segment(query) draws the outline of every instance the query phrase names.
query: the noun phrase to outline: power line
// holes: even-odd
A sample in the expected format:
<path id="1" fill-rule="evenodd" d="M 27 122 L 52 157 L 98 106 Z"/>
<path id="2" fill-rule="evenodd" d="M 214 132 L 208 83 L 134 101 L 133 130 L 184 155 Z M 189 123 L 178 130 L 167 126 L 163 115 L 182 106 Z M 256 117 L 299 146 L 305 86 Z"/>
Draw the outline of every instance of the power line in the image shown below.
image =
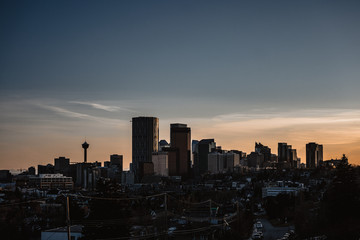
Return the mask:
<path id="1" fill-rule="evenodd" d="M 142 196 L 129 198 L 123 198 L 105 197 L 87 196 L 82 195 L 70 194 L 68 195 L 71 196 L 81 198 L 93 199 L 102 200 L 122 201 L 137 200 L 146 199 L 154 197 L 162 196 L 166 194 L 167 193 L 162 193 L 158 194 L 150 195 L 146 196 Z"/>
<path id="2" fill-rule="evenodd" d="M 18 205 L 29 203 L 33 202 L 37 202 L 42 201 L 50 198 L 42 198 L 40 199 L 32 200 L 21 202 L 15 203 L 5 204 L 1 204 L 0 207 L 4 207 Z"/>

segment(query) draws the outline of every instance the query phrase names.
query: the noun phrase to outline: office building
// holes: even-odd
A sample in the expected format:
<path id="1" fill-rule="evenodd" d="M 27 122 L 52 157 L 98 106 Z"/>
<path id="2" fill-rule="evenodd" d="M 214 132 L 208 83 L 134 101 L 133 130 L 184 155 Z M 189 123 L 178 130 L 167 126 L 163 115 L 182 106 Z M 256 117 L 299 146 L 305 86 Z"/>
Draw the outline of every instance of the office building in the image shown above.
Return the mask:
<path id="1" fill-rule="evenodd" d="M 165 176 L 169 176 L 168 161 L 168 152 L 160 152 L 162 151 L 153 153 L 152 157 L 152 161 L 154 165 L 154 174 L 156 175 Z"/>
<path id="2" fill-rule="evenodd" d="M 120 172 L 124 171 L 123 170 L 123 155 L 113 154 L 114 155 L 110 155 L 110 166 L 113 167 L 117 167 Z"/>
<path id="3" fill-rule="evenodd" d="M 50 164 L 46 164 L 48 165 L 38 165 L 38 170 L 37 174 L 39 175 L 40 174 L 53 174 L 54 172 L 54 166 Z"/>
<path id="4" fill-rule="evenodd" d="M 255 152 L 259 153 L 263 155 L 264 155 L 264 162 L 270 162 L 271 160 L 271 149 L 267 146 L 265 146 L 259 142 L 260 143 L 255 142 Z"/>
<path id="5" fill-rule="evenodd" d="M 167 160 L 168 174 L 170 176 L 180 176 L 179 169 L 179 162 L 178 164 L 179 156 L 179 148 L 165 147 L 161 150 L 167 154 L 167 156 L 168 162 Z"/>
<path id="6" fill-rule="evenodd" d="M 280 163 L 289 162 L 290 160 L 290 155 L 288 153 L 289 145 L 286 144 L 288 143 L 278 143 L 278 162 Z M 290 147 L 291 149 L 291 146 Z"/>
<path id="7" fill-rule="evenodd" d="M 174 148 L 178 149 L 178 157 L 176 161 L 177 167 L 178 176 L 182 176 L 182 178 L 188 177 L 190 171 L 191 165 L 191 129 L 185 124 L 181 124 L 177 123 L 175 124 L 171 124 L 170 127 L 170 144 L 171 148 Z"/>
<path id="8" fill-rule="evenodd" d="M 252 168 L 257 169 L 263 168 L 264 162 L 264 155 L 260 153 L 256 152 L 251 152 L 247 157 L 247 159 L 248 167 Z"/>
<path id="9" fill-rule="evenodd" d="M 296 149 L 292 149 L 292 147 L 291 145 L 287 145 L 287 143 L 278 143 L 278 167 L 283 168 L 298 168 L 300 165 L 300 158 L 297 157 L 297 153 Z"/>
<path id="10" fill-rule="evenodd" d="M 29 182 L 30 186 L 35 186 L 41 189 L 73 189 L 74 183 L 73 185 L 73 181 L 71 177 L 67 177 L 62 174 L 56 173 L 58 174 L 40 174 L 37 176 L 32 176 L 29 178 Z"/>
<path id="11" fill-rule="evenodd" d="M 313 142 L 306 144 L 306 167 L 309 168 L 315 168 L 319 166 L 323 161 L 323 145 L 320 145 L 314 142 Z"/>
<path id="12" fill-rule="evenodd" d="M 222 173 L 233 172 L 235 166 L 240 166 L 240 155 L 236 153 L 232 152 L 221 152 L 215 151 L 213 152 L 208 154 L 208 170 L 209 172 L 214 174 L 218 173 Z"/>
<path id="13" fill-rule="evenodd" d="M 88 163 L 83 162 L 85 163 L 80 163 L 76 164 L 76 186 L 89 190 L 93 190 L 96 188 L 96 184 L 98 180 L 101 176 L 101 163 L 97 162 L 91 163 L 86 162 Z"/>
<path id="14" fill-rule="evenodd" d="M 130 171 L 124 171 L 122 174 L 122 179 L 121 183 L 124 185 L 133 185 L 134 183 L 134 181 L 135 177 L 134 172 Z"/>
<path id="15" fill-rule="evenodd" d="M 222 154 L 218 152 L 213 152 L 208 154 L 208 171 L 213 174 L 222 173 L 223 173 L 224 163 L 223 154 Z"/>
<path id="16" fill-rule="evenodd" d="M 162 148 L 166 147 L 170 147 L 170 144 L 165 140 L 160 140 L 159 145 L 159 149 L 157 150 L 162 151 Z"/>
<path id="17" fill-rule="evenodd" d="M 300 168 L 300 158 L 297 157 L 297 150 L 295 149 L 291 149 L 290 152 L 290 159 L 291 167 L 294 168 Z"/>
<path id="18" fill-rule="evenodd" d="M 54 173 L 60 173 L 64 174 L 69 171 L 68 170 L 70 163 L 70 159 L 68 158 L 63 157 L 59 157 L 54 159 Z"/>
<path id="19" fill-rule="evenodd" d="M 197 152 L 194 153 L 194 163 L 195 175 L 197 175 L 205 173 L 208 171 L 208 154 L 216 150 L 216 144 L 214 140 L 215 139 L 202 139 L 197 145 Z"/>
<path id="20" fill-rule="evenodd" d="M 154 117 L 136 117 L 132 119 L 132 168 L 135 174 L 135 181 L 140 182 L 144 174 L 140 170 L 140 163 L 152 163 L 152 153 L 158 151 L 159 137 L 159 122 L 158 118 Z"/>

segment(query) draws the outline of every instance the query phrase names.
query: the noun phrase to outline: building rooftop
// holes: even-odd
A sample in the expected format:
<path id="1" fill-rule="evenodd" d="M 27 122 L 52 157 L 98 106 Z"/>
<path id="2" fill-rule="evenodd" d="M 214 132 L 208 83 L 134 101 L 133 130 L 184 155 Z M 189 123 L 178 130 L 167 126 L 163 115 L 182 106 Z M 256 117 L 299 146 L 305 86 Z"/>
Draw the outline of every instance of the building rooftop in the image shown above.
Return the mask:
<path id="1" fill-rule="evenodd" d="M 83 228 L 83 225 L 73 225 L 71 226 L 70 227 L 70 231 L 74 233 L 76 232 L 77 233 L 81 233 Z M 67 232 L 67 226 L 63 227 L 60 227 L 52 229 L 46 230 L 43 232 Z"/>

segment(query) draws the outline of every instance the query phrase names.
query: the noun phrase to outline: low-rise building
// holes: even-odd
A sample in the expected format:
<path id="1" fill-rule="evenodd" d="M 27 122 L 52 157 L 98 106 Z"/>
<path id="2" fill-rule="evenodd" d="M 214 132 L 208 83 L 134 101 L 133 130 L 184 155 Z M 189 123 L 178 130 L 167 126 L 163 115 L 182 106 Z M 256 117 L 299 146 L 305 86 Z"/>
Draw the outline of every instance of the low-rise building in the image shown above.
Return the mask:
<path id="1" fill-rule="evenodd" d="M 29 185 L 31 186 L 35 186 L 41 189 L 73 189 L 74 184 L 72 178 L 73 177 L 67 177 L 62 174 L 39 174 L 39 176 L 31 176 L 29 179 Z"/>
<path id="2" fill-rule="evenodd" d="M 68 235 L 67 227 L 58 227 L 60 228 L 56 228 L 44 231 L 41 232 L 41 240 L 59 240 L 68 239 Z M 71 240 L 77 240 L 83 237 L 82 231 L 83 227 L 82 225 L 73 225 L 71 226 L 70 227 L 70 232 Z"/>
<path id="3" fill-rule="evenodd" d="M 268 183 L 267 186 L 262 188 L 262 198 L 270 197 L 274 197 L 278 195 L 279 194 L 290 194 L 297 195 L 300 191 L 305 190 L 304 184 L 300 183 L 292 183 L 290 184 L 286 182 L 282 181 L 278 181 L 277 183 Z"/>

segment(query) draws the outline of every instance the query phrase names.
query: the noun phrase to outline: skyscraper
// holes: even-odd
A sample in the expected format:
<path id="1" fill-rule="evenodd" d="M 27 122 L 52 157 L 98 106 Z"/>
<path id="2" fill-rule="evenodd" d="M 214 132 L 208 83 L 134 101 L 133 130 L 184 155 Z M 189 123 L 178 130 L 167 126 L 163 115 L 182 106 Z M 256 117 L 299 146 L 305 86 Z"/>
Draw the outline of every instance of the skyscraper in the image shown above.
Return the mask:
<path id="1" fill-rule="evenodd" d="M 110 155 L 110 165 L 112 166 L 116 166 L 122 173 L 123 169 L 123 155 L 113 154 L 114 155 Z"/>
<path id="2" fill-rule="evenodd" d="M 297 153 L 296 149 L 292 149 L 292 146 L 287 144 L 288 143 L 278 143 L 278 161 L 279 165 L 277 165 L 281 168 L 299 167 L 300 163 L 300 159 L 297 157 Z"/>
<path id="3" fill-rule="evenodd" d="M 197 145 L 197 152 L 195 152 L 194 157 L 194 162 L 195 174 L 197 175 L 202 174 L 208 171 L 208 154 L 215 150 L 216 148 L 216 144 L 214 140 L 215 139 L 202 139 Z"/>
<path id="4" fill-rule="evenodd" d="M 255 152 L 259 153 L 264 155 L 264 161 L 266 162 L 270 162 L 271 160 L 271 149 L 267 146 L 265 146 L 259 142 L 260 143 L 255 142 Z"/>
<path id="5" fill-rule="evenodd" d="M 183 177 L 187 177 L 190 171 L 191 159 L 191 129 L 185 124 L 181 124 L 177 123 L 175 124 L 171 124 L 170 127 L 170 144 L 172 148 L 174 148 L 178 149 L 178 158 L 176 162 L 178 175 Z"/>
<path id="6" fill-rule="evenodd" d="M 287 155 L 288 151 L 288 147 L 287 143 L 278 143 L 278 162 L 280 163 L 287 162 L 289 161 L 288 154 Z"/>
<path id="7" fill-rule="evenodd" d="M 146 163 L 152 163 L 152 153 L 158 151 L 159 133 L 159 119 L 155 117 L 136 117 L 132 119 L 132 167 L 135 174 L 135 181 L 140 182 L 143 176 L 143 173 L 141 173 L 141 164 Z"/>
<path id="8" fill-rule="evenodd" d="M 61 173 L 66 175 L 68 169 L 70 164 L 70 159 L 68 158 L 63 157 L 59 157 L 54 159 L 54 172 L 57 173 Z"/>
<path id="9" fill-rule="evenodd" d="M 306 145 L 306 167 L 309 168 L 315 168 L 319 166 L 322 163 L 323 159 L 323 145 L 320 145 L 314 142 L 312 142 L 307 144 Z"/>

